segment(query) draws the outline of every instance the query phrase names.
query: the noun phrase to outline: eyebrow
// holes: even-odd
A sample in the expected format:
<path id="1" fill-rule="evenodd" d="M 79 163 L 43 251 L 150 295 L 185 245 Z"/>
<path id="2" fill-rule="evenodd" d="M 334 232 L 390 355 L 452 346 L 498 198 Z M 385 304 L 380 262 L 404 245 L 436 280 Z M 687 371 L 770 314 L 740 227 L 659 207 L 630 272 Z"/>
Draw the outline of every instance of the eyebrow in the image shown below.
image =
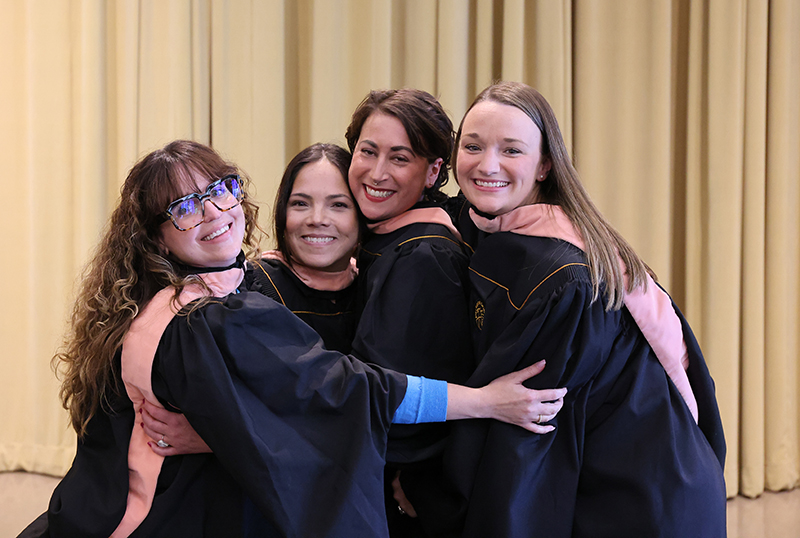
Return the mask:
<path id="1" fill-rule="evenodd" d="M 520 139 L 510 138 L 512 137 L 508 137 L 501 139 L 507 143 L 519 143 L 528 146 L 528 143 Z M 462 133 L 462 138 L 480 139 L 480 136 L 476 133 Z"/>
<path id="2" fill-rule="evenodd" d="M 348 194 L 342 193 L 337 193 L 326 196 L 325 200 L 329 200 L 341 198 L 345 198 L 352 201 L 352 197 Z M 295 197 L 300 197 L 306 199 L 310 199 L 313 197 L 307 193 L 298 192 L 290 194 L 290 198 Z"/>
<path id="3" fill-rule="evenodd" d="M 412 148 L 401 145 L 397 145 L 399 146 L 394 146 L 390 147 L 390 151 L 409 151 L 412 155 L 416 156 L 416 154 Z M 369 139 L 361 141 L 377 149 L 378 145 Z"/>

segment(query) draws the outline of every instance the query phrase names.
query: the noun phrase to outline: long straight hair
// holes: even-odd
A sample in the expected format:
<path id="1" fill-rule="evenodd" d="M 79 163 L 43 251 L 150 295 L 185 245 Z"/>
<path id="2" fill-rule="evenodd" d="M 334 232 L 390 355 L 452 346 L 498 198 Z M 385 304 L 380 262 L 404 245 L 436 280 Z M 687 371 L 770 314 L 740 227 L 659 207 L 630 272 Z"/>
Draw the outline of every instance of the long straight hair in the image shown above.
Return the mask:
<path id="1" fill-rule="evenodd" d="M 593 300 L 597 300 L 604 285 L 608 310 L 622 308 L 625 288 L 624 275 L 626 271 L 628 277 L 627 292 L 646 284 L 646 274 L 656 277 L 627 242 L 603 216 L 594 204 L 582 184 L 565 145 L 558 123 L 550 105 L 539 92 L 527 85 L 516 82 L 497 82 L 483 90 L 475 99 L 463 117 L 479 102 L 490 101 L 520 109 L 533 121 L 541 133 L 541 157 L 550 161 L 551 167 L 543 181 L 539 182 L 538 202 L 560 206 L 577 230 L 584 241 L 593 287 Z M 457 157 L 464 119 L 457 130 L 453 159 L 454 174 L 457 169 Z M 624 268 L 619 266 L 619 258 L 623 260 Z"/>

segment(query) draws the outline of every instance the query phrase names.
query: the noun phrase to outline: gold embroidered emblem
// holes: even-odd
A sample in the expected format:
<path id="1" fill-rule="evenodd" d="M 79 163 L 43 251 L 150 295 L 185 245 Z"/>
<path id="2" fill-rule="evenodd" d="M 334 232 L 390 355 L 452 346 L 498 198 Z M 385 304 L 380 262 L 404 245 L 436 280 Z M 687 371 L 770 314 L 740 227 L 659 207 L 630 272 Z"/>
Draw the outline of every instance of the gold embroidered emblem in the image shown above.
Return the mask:
<path id="1" fill-rule="evenodd" d="M 475 305 L 474 309 L 474 313 L 475 321 L 476 325 L 479 330 L 482 330 L 485 316 L 485 307 L 482 301 L 478 300 Z"/>

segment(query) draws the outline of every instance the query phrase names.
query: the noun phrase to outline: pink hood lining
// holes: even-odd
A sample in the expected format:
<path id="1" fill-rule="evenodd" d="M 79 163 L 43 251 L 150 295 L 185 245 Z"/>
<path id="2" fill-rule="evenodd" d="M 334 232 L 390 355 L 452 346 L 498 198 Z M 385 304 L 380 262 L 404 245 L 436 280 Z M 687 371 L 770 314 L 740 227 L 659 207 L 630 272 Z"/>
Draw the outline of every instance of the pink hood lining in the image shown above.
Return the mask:
<path id="1" fill-rule="evenodd" d="M 174 301 L 175 289 L 170 287 L 159 291 L 138 314 L 123 340 L 122 357 L 122 377 L 128 396 L 134 404 L 135 420 L 128 451 L 129 485 L 126 512 L 110 538 L 124 538 L 134 532 L 148 514 L 153 502 L 157 481 L 164 458 L 154 453 L 147 444 L 151 440 L 144 432 L 140 410 L 146 400 L 155 405 L 162 407 L 153 393 L 151 383 L 152 365 L 158 345 L 165 329 L 180 308 L 207 294 L 200 285 L 185 286 L 179 297 Z M 202 274 L 200 276 L 211 290 L 213 296 L 222 297 L 234 291 L 242 281 L 243 269 L 231 269 L 223 272 Z"/>
<path id="2" fill-rule="evenodd" d="M 647 275 L 646 288 L 641 286 L 629 293 L 625 292 L 624 303 L 670 378 L 673 382 L 686 403 L 695 421 L 698 422 L 698 406 L 686 373 L 688 366 L 688 353 L 683 336 L 682 325 L 672 305 L 670 297 Z M 470 208 L 470 217 L 480 230 L 490 233 L 506 231 L 521 235 L 556 238 L 568 242 L 585 251 L 583 240 L 569 219 L 560 207 L 546 204 L 537 204 L 519 207 L 492 220 L 480 216 Z M 627 274 L 624 281 L 627 288 Z M 621 259 L 620 266 L 625 269 Z"/>
<path id="3" fill-rule="evenodd" d="M 376 234 L 387 234 L 414 223 L 428 223 L 439 224 L 447 227 L 454 236 L 460 241 L 462 241 L 461 235 L 455 227 L 446 211 L 438 207 L 423 208 L 411 209 L 391 218 L 372 224 L 368 224 L 368 228 Z"/>

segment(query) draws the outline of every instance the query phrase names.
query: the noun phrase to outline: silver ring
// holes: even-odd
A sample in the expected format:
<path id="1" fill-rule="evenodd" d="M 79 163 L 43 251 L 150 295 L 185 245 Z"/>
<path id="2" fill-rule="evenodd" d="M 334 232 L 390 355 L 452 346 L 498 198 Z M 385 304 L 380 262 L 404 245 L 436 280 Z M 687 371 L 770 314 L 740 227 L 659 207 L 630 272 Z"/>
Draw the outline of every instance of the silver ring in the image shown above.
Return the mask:
<path id="1" fill-rule="evenodd" d="M 536 420 L 537 424 L 540 424 L 542 421 L 542 414 L 539 414 L 538 417 L 537 422 Z"/>
<path id="2" fill-rule="evenodd" d="M 165 440 L 164 442 L 164 435 L 162 435 L 160 440 L 157 441 L 157 446 L 159 446 L 161 448 L 166 448 L 170 446 Z"/>
<path id="3" fill-rule="evenodd" d="M 398 506 L 397 506 L 397 507 L 400 514 L 402 515 L 406 515 L 406 513 L 399 504 Z"/>

